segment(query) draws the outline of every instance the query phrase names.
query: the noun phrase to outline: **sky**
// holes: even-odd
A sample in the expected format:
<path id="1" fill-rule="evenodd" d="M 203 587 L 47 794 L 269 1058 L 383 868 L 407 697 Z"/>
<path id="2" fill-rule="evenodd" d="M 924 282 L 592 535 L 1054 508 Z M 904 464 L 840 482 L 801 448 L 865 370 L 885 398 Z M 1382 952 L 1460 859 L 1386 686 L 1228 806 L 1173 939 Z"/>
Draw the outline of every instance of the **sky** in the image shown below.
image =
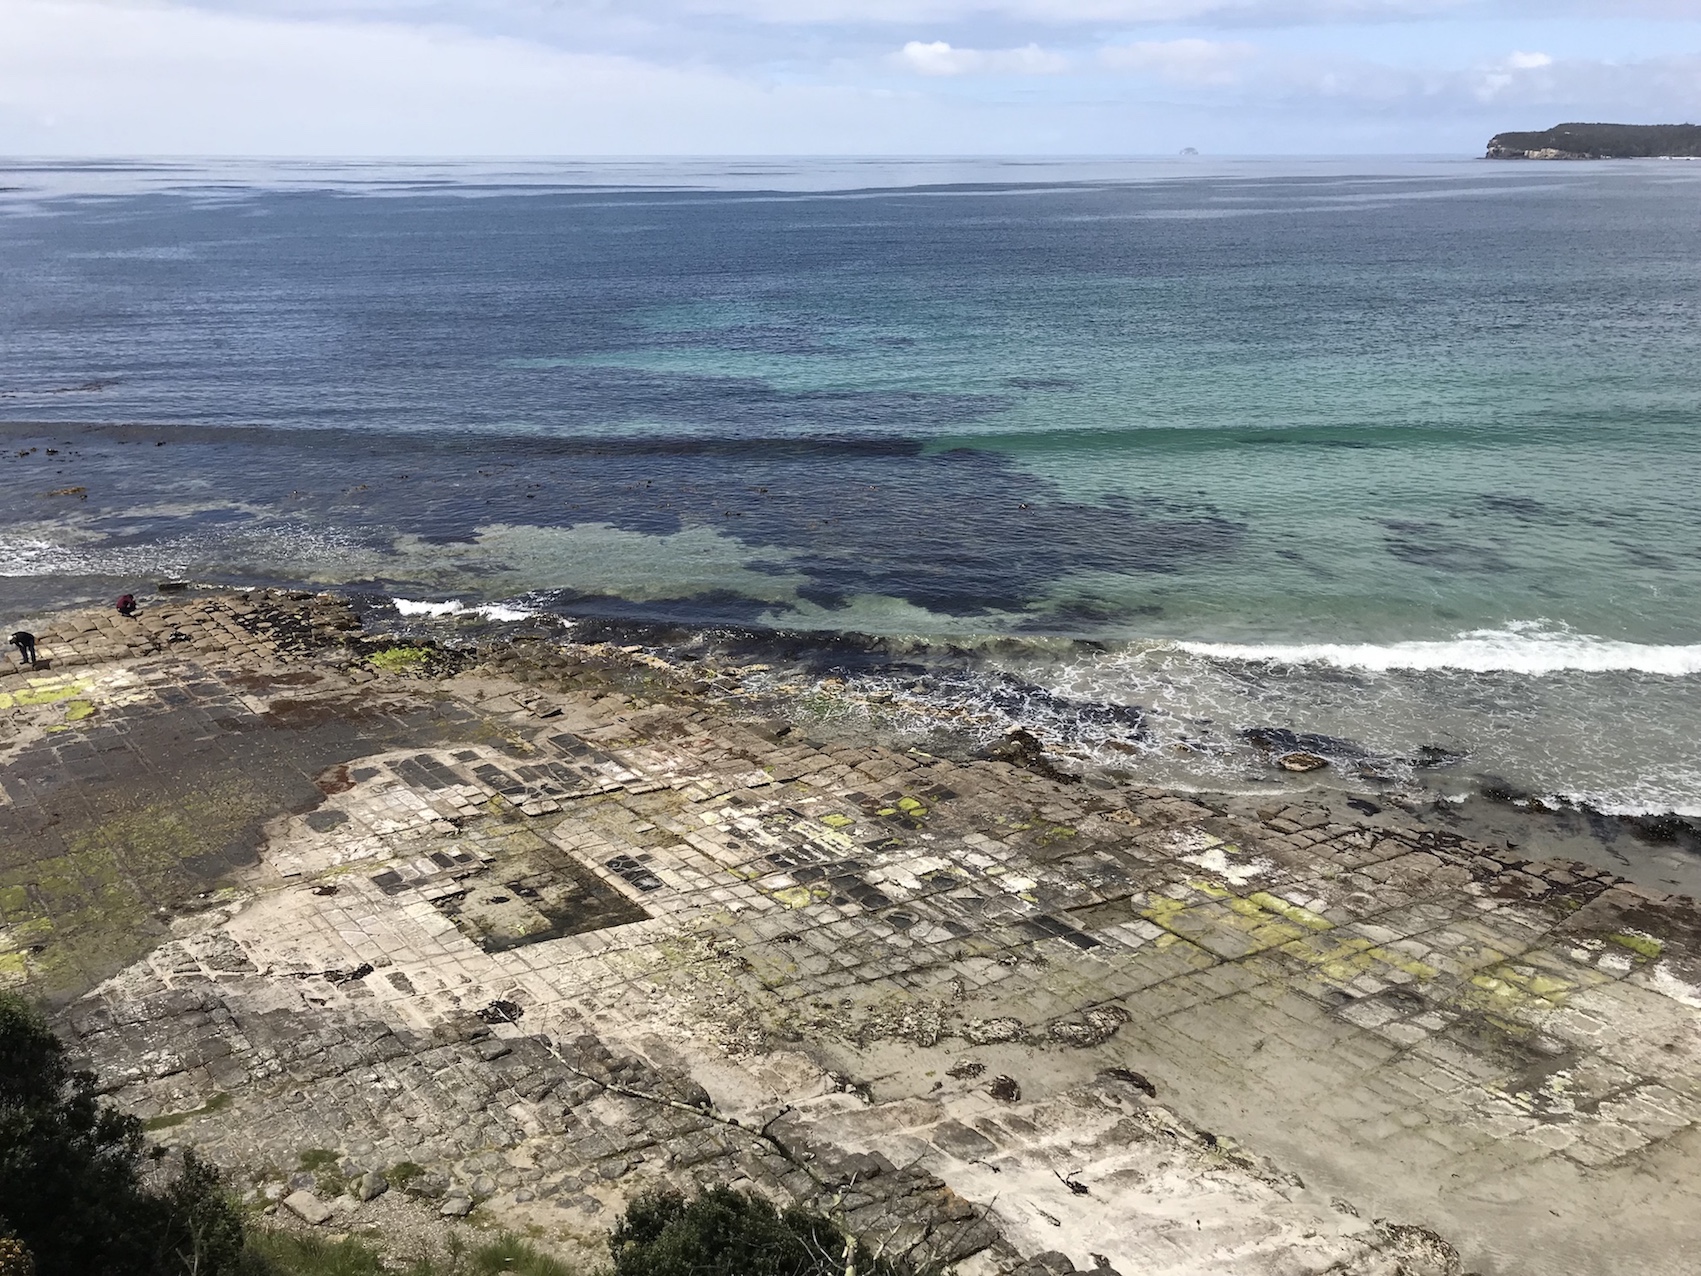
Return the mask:
<path id="1" fill-rule="evenodd" d="M 1207 154 L 1479 154 L 1490 134 L 1572 121 L 1701 122 L 1701 0 L 0 0 L 0 155 L 552 156 L 557 155 L 1172 155 L 1189 146 Z"/>

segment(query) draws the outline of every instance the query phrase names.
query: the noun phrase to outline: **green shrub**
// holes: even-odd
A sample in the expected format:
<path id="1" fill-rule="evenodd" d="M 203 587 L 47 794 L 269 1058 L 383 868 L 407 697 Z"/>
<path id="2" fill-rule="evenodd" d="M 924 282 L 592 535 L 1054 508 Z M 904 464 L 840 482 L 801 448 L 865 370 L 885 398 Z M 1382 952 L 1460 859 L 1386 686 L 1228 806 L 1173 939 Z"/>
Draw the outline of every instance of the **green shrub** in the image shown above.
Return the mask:
<path id="1" fill-rule="evenodd" d="M 504 1273 L 514 1273 L 518 1276 L 574 1276 L 573 1270 L 559 1261 L 540 1252 L 530 1243 L 514 1236 L 506 1236 L 480 1248 L 472 1256 L 471 1270 L 478 1276 L 499 1276 Z"/>
<path id="2" fill-rule="evenodd" d="M 250 1234 L 247 1252 L 244 1256 L 244 1276 L 389 1276 L 378 1251 L 350 1237 L 335 1241 L 319 1236 L 273 1231 L 255 1230 Z"/>
<path id="3" fill-rule="evenodd" d="M 391 1167 L 385 1173 L 386 1179 L 395 1187 L 405 1189 L 408 1184 L 426 1173 L 425 1168 L 411 1161 L 403 1161 Z"/>
<path id="4" fill-rule="evenodd" d="M 341 1158 L 340 1154 L 334 1150 L 319 1148 L 308 1148 L 299 1154 L 299 1165 L 303 1171 L 313 1174 L 315 1178 L 315 1189 L 321 1196 L 334 1197 L 343 1193 L 347 1186 L 347 1181 L 338 1168 Z"/>
<path id="5" fill-rule="evenodd" d="M 505 1276 L 576 1276 L 571 1269 L 521 1239 L 507 1235 L 469 1252 L 459 1238 L 451 1238 L 450 1253 L 432 1258 L 419 1258 L 401 1268 L 387 1267 L 379 1251 L 353 1237 L 334 1241 L 320 1236 L 279 1231 L 255 1231 L 250 1237 L 242 1276 Z"/>
<path id="6" fill-rule="evenodd" d="M 61 1044 L 35 1009 L 14 994 L 0 994 L 0 1214 L 0 1235 L 14 1234 L 33 1256 L 37 1276 L 237 1276 L 243 1242 L 242 1220 L 214 1168 L 187 1152 L 176 1175 L 161 1189 L 150 1189 L 143 1182 L 144 1163 L 163 1155 L 146 1147 L 141 1122 L 98 1100 L 95 1076 L 71 1069 Z"/>
<path id="7" fill-rule="evenodd" d="M 796 1208 L 780 1213 L 764 1198 L 718 1186 L 689 1201 L 676 1191 L 649 1192 L 635 1199 L 613 1229 L 609 1241 L 616 1276 L 844 1276 L 847 1241 L 837 1227 L 823 1216 Z M 862 1253 L 858 1257 L 857 1271 L 872 1276 L 894 1276 L 895 1269 Z"/>

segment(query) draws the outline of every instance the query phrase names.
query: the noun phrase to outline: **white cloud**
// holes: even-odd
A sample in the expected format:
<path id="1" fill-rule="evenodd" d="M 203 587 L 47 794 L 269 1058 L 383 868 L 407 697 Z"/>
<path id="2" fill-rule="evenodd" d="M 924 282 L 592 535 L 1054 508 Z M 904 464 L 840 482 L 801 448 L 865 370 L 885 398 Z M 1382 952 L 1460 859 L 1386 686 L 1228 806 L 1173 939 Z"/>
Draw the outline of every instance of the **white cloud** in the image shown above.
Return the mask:
<path id="1" fill-rule="evenodd" d="M 1412 32 L 1311 41 L 1260 31 L 1256 45 L 1199 30 L 1179 38 L 1137 40 L 1127 26 L 1108 48 L 1104 27 L 1071 34 L 1069 44 L 1004 23 L 831 35 L 679 17 L 687 0 L 565 0 L 557 16 L 619 9 L 623 32 L 562 19 L 548 37 L 482 34 L 419 18 L 544 12 L 533 0 L 428 0 L 366 0 L 368 19 L 331 16 L 332 0 L 0 0 L 0 154 L 169 154 L 518 155 L 1072 152 L 1169 149 L 1171 141 L 1222 151 L 1469 150 L 1495 131 L 1580 118 L 1681 119 L 1701 117 L 1701 55 L 1681 51 L 1587 56 L 1532 27 L 1510 54 L 1500 34 L 1460 49 L 1439 41 L 1405 46 Z M 870 0 L 796 0 L 797 23 L 836 4 L 867 19 L 927 10 L 1080 13 L 1209 4 L 1273 17 L 1267 0 Z M 1358 0 L 1293 0 L 1292 13 L 1305 4 L 1369 12 Z M 671 44 L 642 34 L 671 14 Z M 231 10 L 294 6 L 293 16 Z M 713 26 L 723 45 L 693 38 Z M 766 0 L 724 0 L 750 9 Z M 894 89 L 894 67 L 909 77 Z"/>
<path id="2" fill-rule="evenodd" d="M 949 43 L 942 41 L 927 42 L 909 41 L 895 57 L 907 68 L 921 74 L 934 75 L 952 75 L 963 74 L 973 69 L 976 51 L 954 49 Z"/>
<path id="3" fill-rule="evenodd" d="M 1309 56 L 1276 57 L 1266 49 L 1241 82 L 1217 100 L 1264 104 L 1318 119 L 1324 111 L 1361 115 L 1364 120 L 1404 118 L 1414 135 L 1437 135 L 1461 121 L 1478 120 L 1483 138 L 1505 129 L 1546 127 L 1567 119 L 1646 119 L 1680 121 L 1701 117 L 1701 53 L 1621 60 L 1523 56 L 1518 64 L 1510 57 L 1474 66 L 1400 66 L 1371 60 Z"/>
<path id="4" fill-rule="evenodd" d="M 1184 38 L 1166 41 L 1150 41 L 1105 47 L 1100 52 L 1100 62 L 1114 69 L 1150 72 L 1170 82 L 1192 85 L 1228 85 L 1238 81 L 1247 62 L 1257 55 L 1257 47 L 1247 42 L 1221 42 L 1195 38 Z"/>
<path id="5" fill-rule="evenodd" d="M 725 15 L 779 24 L 934 24 L 990 18 L 1059 25 L 1174 22 L 1205 17 L 1239 17 L 1255 23 L 1307 15 L 1332 19 L 1347 17 L 1380 18 L 1418 16 L 1496 6 L 1486 0 L 677 0 L 681 7 L 692 12 Z M 1645 3 L 1684 3 L 1680 0 L 1641 0 Z"/>
<path id="6" fill-rule="evenodd" d="M 421 154 L 795 153 L 808 150 L 888 148 L 914 134 L 925 105 L 855 88 L 775 84 L 703 68 L 669 67 L 629 57 L 568 52 L 517 39 L 477 36 L 445 27 L 338 21 L 292 21 L 181 8 L 91 3 L 86 0 L 1 0 L 6 32 L 0 43 L 0 153 Z"/>
<path id="7" fill-rule="evenodd" d="M 1046 51 L 1032 44 L 1019 48 L 1000 50 L 984 50 L 954 47 L 945 41 L 910 41 L 893 57 L 902 68 L 927 76 L 953 76 L 978 73 L 1028 75 L 1058 74 L 1069 70 L 1069 60 L 1062 55 Z"/>
<path id="8" fill-rule="evenodd" d="M 1479 100 L 1486 102 L 1499 98 L 1509 89 L 1528 77 L 1522 73 L 1546 69 L 1554 65 L 1554 59 L 1545 53 L 1514 51 L 1499 65 L 1484 70 L 1475 89 L 1475 94 Z"/>

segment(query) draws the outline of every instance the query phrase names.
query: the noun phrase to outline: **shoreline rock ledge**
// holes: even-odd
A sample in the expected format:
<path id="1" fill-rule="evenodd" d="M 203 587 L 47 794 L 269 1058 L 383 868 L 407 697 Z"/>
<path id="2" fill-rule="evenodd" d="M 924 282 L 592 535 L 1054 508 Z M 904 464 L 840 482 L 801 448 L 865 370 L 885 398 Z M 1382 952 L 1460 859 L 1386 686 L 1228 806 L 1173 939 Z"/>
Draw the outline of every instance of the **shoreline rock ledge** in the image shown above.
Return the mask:
<path id="1" fill-rule="evenodd" d="M 1564 123 L 1542 131 L 1507 132 L 1494 135 L 1487 144 L 1485 159 L 1587 160 L 1626 158 L 1701 158 L 1701 126 L 1691 124 L 1635 125 L 1600 123 Z"/>
<path id="2" fill-rule="evenodd" d="M 54 667 L 0 677 L 0 983 L 52 1004 L 66 1045 L 159 1145 L 204 1155 L 279 1226 L 410 1236 L 409 1227 L 499 1226 L 574 1258 L 600 1262 L 603 1231 L 639 1191 L 725 1184 L 827 1212 L 890 1259 L 962 1276 L 1262 1276 L 1325 1271 L 1342 1276 L 1674 1276 L 1701 1246 L 1701 908 L 1536 845 L 1487 844 L 1402 810 L 1367 812 L 1325 795 L 1175 793 L 1122 774 L 1047 774 L 1023 740 L 1004 757 L 944 757 L 841 729 L 809 705 L 720 695 L 748 666 L 676 667 L 644 648 L 524 639 L 457 649 L 365 631 L 347 603 L 327 595 L 250 590 L 174 598 L 134 617 L 64 612 L 38 628 Z"/>

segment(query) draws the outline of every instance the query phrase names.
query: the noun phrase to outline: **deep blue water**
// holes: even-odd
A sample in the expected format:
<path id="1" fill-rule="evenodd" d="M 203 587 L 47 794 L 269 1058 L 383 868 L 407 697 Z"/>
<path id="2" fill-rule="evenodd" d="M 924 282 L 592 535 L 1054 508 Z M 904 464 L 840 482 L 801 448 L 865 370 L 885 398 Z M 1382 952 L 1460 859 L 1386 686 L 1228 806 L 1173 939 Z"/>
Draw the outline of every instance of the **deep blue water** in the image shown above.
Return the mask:
<path id="1" fill-rule="evenodd" d="M 477 603 L 683 626 L 863 633 L 972 649 L 976 686 L 950 685 L 986 730 L 1025 711 L 1097 748 L 1122 730 L 1104 705 L 1152 709 L 1138 755 L 1160 779 L 1263 783 L 1239 731 L 1271 724 L 1336 735 L 1396 759 L 1437 742 L 1470 758 L 1460 772 L 1620 807 L 1701 810 L 1701 640 L 1696 633 L 1701 571 L 1701 172 L 1682 164 L 1335 163 L 779 164 L 285 167 L 13 166 L 0 193 L 0 418 L 8 444 L 0 504 L 10 546 L 0 603 L 17 613 L 181 574 L 208 581 L 306 581 L 403 599 Z M 989 669 L 1065 701 L 990 693 Z M 920 712 L 944 693 L 897 685 Z"/>

